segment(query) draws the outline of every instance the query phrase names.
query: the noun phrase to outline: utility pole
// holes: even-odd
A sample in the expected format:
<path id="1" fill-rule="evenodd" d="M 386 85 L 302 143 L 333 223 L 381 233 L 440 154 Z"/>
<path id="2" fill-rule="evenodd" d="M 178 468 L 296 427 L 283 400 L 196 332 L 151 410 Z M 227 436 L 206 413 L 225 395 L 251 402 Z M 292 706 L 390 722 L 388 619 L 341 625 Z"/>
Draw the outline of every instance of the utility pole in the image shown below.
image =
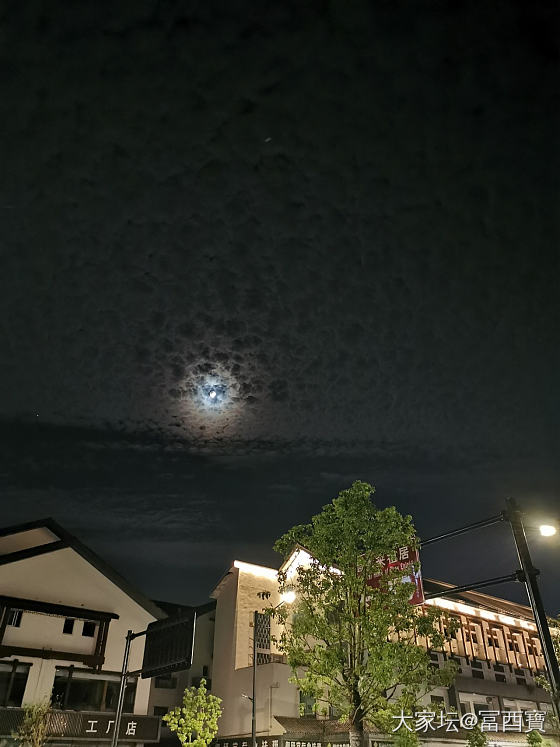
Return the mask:
<path id="1" fill-rule="evenodd" d="M 117 747 L 118 738 L 119 734 L 126 688 L 128 672 L 128 665 L 131 642 L 135 636 L 132 630 L 128 630 L 126 637 L 126 641 L 122 667 L 115 719 L 114 729 L 111 742 L 111 747 Z"/>
<path id="2" fill-rule="evenodd" d="M 252 729 L 252 747 L 257 747 L 256 730 L 256 683 L 257 661 L 257 633 L 258 611 L 255 609 L 253 617 L 253 660 L 252 683 L 252 719 L 251 723 Z"/>
<path id="3" fill-rule="evenodd" d="M 510 523 L 520 563 L 523 573 L 526 589 L 537 627 L 545 661 L 547 672 L 551 687 L 551 698 L 555 715 L 560 725 L 560 670 L 553 644 L 546 614 L 537 580 L 539 572 L 533 565 L 527 541 L 521 513 L 515 499 L 509 498 L 505 500 L 507 505 L 507 518 Z"/>

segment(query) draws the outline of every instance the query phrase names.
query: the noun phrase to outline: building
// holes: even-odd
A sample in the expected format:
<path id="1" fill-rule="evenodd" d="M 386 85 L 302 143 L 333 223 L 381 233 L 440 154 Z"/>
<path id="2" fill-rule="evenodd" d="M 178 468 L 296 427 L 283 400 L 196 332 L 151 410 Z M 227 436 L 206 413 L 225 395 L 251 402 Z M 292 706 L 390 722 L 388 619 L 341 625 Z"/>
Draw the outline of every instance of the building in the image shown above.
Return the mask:
<path id="1" fill-rule="evenodd" d="M 459 664 L 459 673 L 452 687 L 438 689 L 425 699 L 423 705 L 428 711 L 432 703 L 443 704 L 446 710 L 455 708 L 459 714 L 495 711 L 515 713 L 536 711 L 549 712 L 551 707 L 549 695 L 537 685 L 535 678 L 544 672 L 544 661 L 531 611 L 528 607 L 474 591 L 428 601 L 447 610 L 460 622 L 458 631 L 442 653 L 430 652 L 433 666 L 441 666 L 447 658 L 452 658 Z M 213 692 L 223 699 L 223 714 L 220 721 L 218 744 L 222 747 L 250 747 L 254 616 L 259 609 L 280 604 L 276 569 L 235 561 L 212 593 L 217 602 L 214 644 Z M 317 747 L 321 744 L 347 744 L 349 731 L 336 721 L 313 716 L 312 706 L 289 681 L 291 673 L 282 655 L 275 646 L 273 638 L 279 634 L 276 620 L 264 615 L 262 620 L 257 616 L 257 650 L 256 727 L 259 744 L 265 747 Z M 434 733 L 425 738 L 429 744 L 457 743 L 464 735 Z M 520 741 L 521 733 L 492 734 L 492 744 L 507 745 Z M 428 592 L 448 591 L 452 585 L 424 579 L 424 586 Z M 290 575 L 302 560 L 299 549 L 281 568 Z M 381 742 L 372 733 L 371 744 L 391 744 L 390 740 Z M 258 595 L 270 594 L 265 604 Z M 300 705 L 305 715 L 300 718 Z"/>
<path id="2" fill-rule="evenodd" d="M 128 679 L 120 741 L 143 743 L 159 741 L 161 715 L 180 702 L 183 689 L 204 675 L 211 678 L 214 601 L 197 609 L 153 602 L 136 590 L 100 558 L 54 521 L 47 519 L 0 530 L 0 742 L 10 736 L 21 706 L 50 699 L 60 715 L 60 743 L 68 746 L 75 740 L 87 740 L 107 745 L 112 733 L 127 631 L 142 632 L 153 621 L 187 610 L 198 612 L 192 670 L 144 680 L 136 674 Z M 145 637 L 138 637 L 132 642 L 128 671 L 137 673 L 142 665 Z"/>

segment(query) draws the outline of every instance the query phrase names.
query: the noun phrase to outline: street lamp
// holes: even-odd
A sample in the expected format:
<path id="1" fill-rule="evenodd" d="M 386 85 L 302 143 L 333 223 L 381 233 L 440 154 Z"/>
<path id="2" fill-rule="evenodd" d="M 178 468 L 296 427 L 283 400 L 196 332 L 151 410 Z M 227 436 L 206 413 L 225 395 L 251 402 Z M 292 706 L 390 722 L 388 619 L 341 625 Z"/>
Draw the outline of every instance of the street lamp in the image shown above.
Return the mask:
<path id="1" fill-rule="evenodd" d="M 560 724 L 560 670 L 553 644 L 546 614 L 537 580 L 540 571 L 533 566 L 528 546 L 521 511 L 513 498 L 507 498 L 506 503 L 507 509 L 496 516 L 445 533 L 421 542 L 422 546 L 507 520 L 511 527 L 521 569 L 507 576 L 498 577 L 461 586 L 442 592 L 426 595 L 426 599 L 451 595 L 455 593 L 472 590 L 510 581 L 520 581 L 524 582 L 538 632 L 548 677 L 551 687 L 551 696 L 553 711 Z M 541 536 L 553 536 L 556 532 L 556 527 L 544 523 L 540 528 Z"/>
<path id="2" fill-rule="evenodd" d="M 253 616 L 253 658 L 252 681 L 252 698 L 250 698 L 252 705 L 251 731 L 252 739 L 252 747 L 257 747 L 256 728 L 256 685 L 257 663 L 257 629 L 259 612 L 255 610 Z M 296 591 L 292 588 L 288 586 L 280 595 L 281 600 L 279 604 L 272 608 L 272 612 L 285 604 L 292 604 L 296 598 Z M 269 597 L 269 592 L 264 593 Z"/>

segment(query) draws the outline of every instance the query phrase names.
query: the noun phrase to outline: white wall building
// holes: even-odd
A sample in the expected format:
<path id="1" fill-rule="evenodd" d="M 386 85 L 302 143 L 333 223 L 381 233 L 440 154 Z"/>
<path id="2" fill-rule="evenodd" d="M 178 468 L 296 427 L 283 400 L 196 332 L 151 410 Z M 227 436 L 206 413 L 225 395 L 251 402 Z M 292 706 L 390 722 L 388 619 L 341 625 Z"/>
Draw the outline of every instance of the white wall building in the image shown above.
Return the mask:
<path id="1" fill-rule="evenodd" d="M 461 714 L 492 710 L 503 712 L 550 711 L 549 695 L 536 684 L 535 677 L 544 673 L 544 661 L 530 608 L 477 592 L 466 592 L 453 598 L 438 598 L 430 602 L 449 610 L 459 621 L 460 629 L 443 653 L 430 653 L 434 666 L 441 666 L 447 658 L 455 658 L 460 668 L 454 687 L 436 689 L 424 699 L 424 707 L 429 708 L 432 703 L 443 703 L 447 709 L 454 708 Z M 255 611 L 280 603 L 276 569 L 235 561 L 211 595 L 217 600 L 214 645 L 213 692 L 223 699 L 223 714 L 219 724 L 219 747 L 250 747 L 251 722 L 253 619 Z M 300 718 L 300 693 L 289 681 L 291 671 L 272 640 L 278 633 L 276 620 L 268 618 L 271 627 L 269 633 L 258 632 L 257 644 L 256 729 L 259 747 L 304 747 L 321 744 L 346 744 L 349 734 L 335 721 L 313 716 L 311 704 L 301 699 L 307 717 Z M 492 734 L 492 745 L 519 743 L 520 734 Z M 281 567 L 285 572 L 294 573 L 297 565 L 306 560 L 297 552 Z M 447 591 L 451 585 L 424 579 L 425 590 L 432 592 Z M 443 742 L 436 733 L 426 738 L 430 745 L 457 743 L 453 735 L 444 735 Z M 265 603 L 258 595 L 263 592 L 271 593 Z M 560 743 L 553 735 L 546 735 L 555 745 Z"/>
<path id="2" fill-rule="evenodd" d="M 8 737 L 13 729 L 14 710 L 21 706 L 51 699 L 55 708 L 72 715 L 72 737 L 108 744 L 117 700 L 120 675 L 127 631 L 143 632 L 150 623 L 176 613 L 196 610 L 198 614 L 192 670 L 150 679 L 133 676 L 129 677 L 125 700 L 125 720 L 137 724 L 126 737 L 127 741 L 144 742 L 158 740 L 161 715 L 181 701 L 183 689 L 204 674 L 210 680 L 214 602 L 197 609 L 165 604 L 163 609 L 136 590 L 100 558 L 51 519 L 0 529 L 0 739 Z M 133 672 L 142 667 L 145 637 L 139 637 L 132 641 L 128 671 Z"/>

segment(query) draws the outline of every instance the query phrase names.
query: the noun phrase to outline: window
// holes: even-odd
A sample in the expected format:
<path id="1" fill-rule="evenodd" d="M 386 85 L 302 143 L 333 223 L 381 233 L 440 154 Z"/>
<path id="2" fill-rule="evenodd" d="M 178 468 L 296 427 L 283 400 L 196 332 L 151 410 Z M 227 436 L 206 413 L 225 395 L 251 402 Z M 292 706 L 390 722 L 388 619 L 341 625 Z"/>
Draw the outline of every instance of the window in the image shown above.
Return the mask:
<path id="1" fill-rule="evenodd" d="M 299 693 L 300 713 L 301 716 L 311 716 L 315 715 L 314 707 L 315 703 L 315 699 L 311 696 L 307 695 L 300 691 Z"/>
<path id="2" fill-rule="evenodd" d="M 30 666 L 29 664 L 22 664 L 15 660 L 13 661 L 0 662 L 0 706 L 17 707 L 21 706 Z"/>
<path id="3" fill-rule="evenodd" d="M 168 708 L 165 706 L 154 706 L 153 709 L 153 714 L 154 716 L 158 716 L 161 718 L 168 713 Z M 163 721 L 163 718 L 162 720 L 162 727 L 167 727 L 167 722 Z"/>
<path id="4" fill-rule="evenodd" d="M 435 704 L 443 706 L 445 705 L 445 699 L 443 696 L 435 695 L 431 695 L 430 698 L 430 703 Z"/>
<path id="5" fill-rule="evenodd" d="M 518 685 L 526 685 L 526 681 L 524 677 L 516 677 L 516 681 Z"/>
<path id="6" fill-rule="evenodd" d="M 471 665 L 473 668 L 482 669 L 482 662 L 476 659 L 473 659 L 471 663 Z"/>
<path id="7" fill-rule="evenodd" d="M 506 681 L 506 676 L 503 674 L 496 673 L 495 676 L 495 678 L 496 682 L 500 682 L 505 683 Z"/>
<path id="8" fill-rule="evenodd" d="M 20 627 L 22 618 L 23 610 L 10 610 L 8 617 L 7 625 L 15 627 Z"/>
<path id="9" fill-rule="evenodd" d="M 52 701 L 55 708 L 82 711 L 107 711 L 112 712 L 116 710 L 119 688 L 119 676 L 109 679 L 91 671 L 80 670 L 72 667 L 57 667 L 52 692 Z M 136 678 L 129 678 L 125 693 L 124 712 L 132 714 L 136 693 Z"/>
<path id="10" fill-rule="evenodd" d="M 270 624 L 270 616 L 266 614 L 257 613 L 255 621 L 256 627 L 253 632 L 253 634 L 256 638 L 257 658 L 257 664 L 265 664 L 270 662 L 270 645 L 271 641 Z"/>
<path id="11" fill-rule="evenodd" d="M 502 665 L 495 663 L 494 663 L 493 667 L 495 671 L 500 672 L 504 672 L 504 668 Z"/>
<path id="12" fill-rule="evenodd" d="M 475 678 L 480 679 L 484 679 L 484 675 L 483 671 L 477 670 L 478 669 L 473 669 L 472 672 L 472 677 Z"/>
<path id="13" fill-rule="evenodd" d="M 73 632 L 74 624 L 75 620 L 71 618 L 67 618 L 64 622 L 63 627 L 63 633 L 66 634 L 71 635 Z"/>
<path id="14" fill-rule="evenodd" d="M 87 637 L 94 637 L 96 628 L 96 623 L 92 621 L 84 621 L 82 631 L 82 636 Z"/>
<path id="15" fill-rule="evenodd" d="M 155 677 L 155 687 L 165 689 L 175 689 L 177 686 L 177 678 L 173 676 L 169 675 L 163 675 Z"/>

